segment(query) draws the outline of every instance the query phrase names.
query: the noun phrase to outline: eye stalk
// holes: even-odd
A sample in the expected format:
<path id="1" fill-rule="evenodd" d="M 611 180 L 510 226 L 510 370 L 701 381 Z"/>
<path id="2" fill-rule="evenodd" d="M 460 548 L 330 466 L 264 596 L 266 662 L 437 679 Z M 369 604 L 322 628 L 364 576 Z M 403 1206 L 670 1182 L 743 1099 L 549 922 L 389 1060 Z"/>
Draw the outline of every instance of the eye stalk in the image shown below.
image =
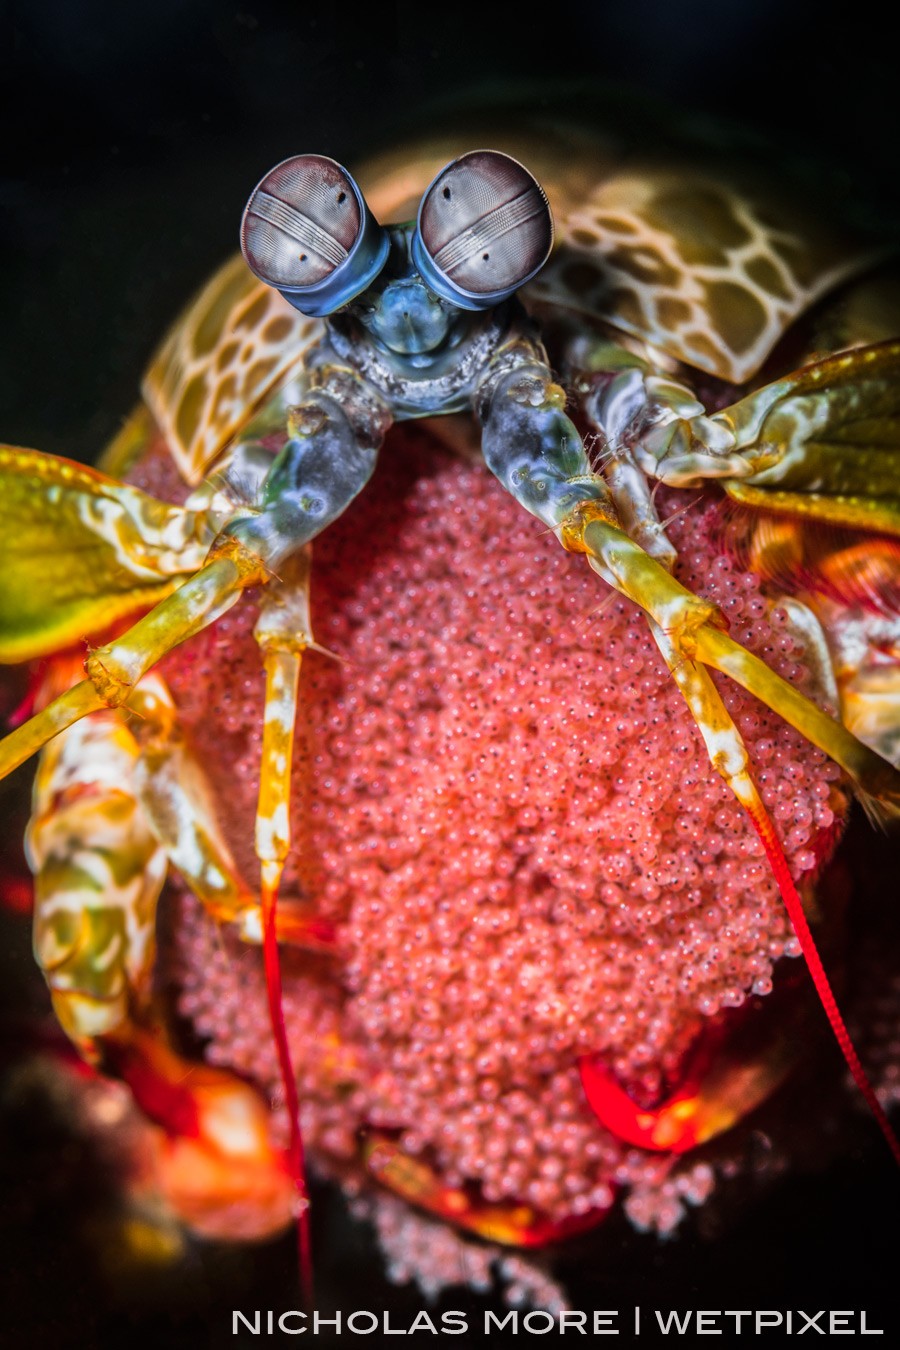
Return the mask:
<path id="1" fill-rule="evenodd" d="M 548 258 L 553 242 L 552 218 L 545 192 L 527 169 L 509 156 L 496 151 L 483 150 L 470 152 L 446 166 L 435 178 L 422 199 L 411 249 L 413 260 L 422 278 L 436 294 L 467 310 L 488 309 L 506 299 L 537 274 Z"/>
<path id="2" fill-rule="evenodd" d="M 300 155 L 284 160 L 267 173 L 251 194 L 243 215 L 240 235 L 242 252 L 249 267 L 259 279 L 278 290 L 300 312 L 315 317 L 331 314 L 365 290 L 381 272 L 389 252 L 389 236 L 376 222 L 351 174 L 334 160 L 321 155 Z"/>

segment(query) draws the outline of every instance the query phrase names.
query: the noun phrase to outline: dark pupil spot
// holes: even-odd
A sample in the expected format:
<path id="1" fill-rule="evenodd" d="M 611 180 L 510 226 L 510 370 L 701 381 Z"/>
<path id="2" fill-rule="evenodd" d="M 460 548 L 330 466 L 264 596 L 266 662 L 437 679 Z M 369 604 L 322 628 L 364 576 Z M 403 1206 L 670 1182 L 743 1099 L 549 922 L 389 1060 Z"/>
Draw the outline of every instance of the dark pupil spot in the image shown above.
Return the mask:
<path id="1" fill-rule="evenodd" d="M 483 254 L 483 258 L 484 262 L 489 260 L 489 256 L 488 252 Z"/>
<path id="2" fill-rule="evenodd" d="M 445 200 L 450 200 L 451 196 L 451 192 L 450 188 L 445 186 L 443 190 L 442 194 Z"/>
<path id="3" fill-rule="evenodd" d="M 346 192 L 342 191 L 339 195 L 337 199 L 339 205 L 345 201 L 347 196 Z"/>
<path id="4" fill-rule="evenodd" d="M 300 255 L 300 260 L 301 262 L 305 262 L 307 260 L 307 256 L 305 253 Z"/>

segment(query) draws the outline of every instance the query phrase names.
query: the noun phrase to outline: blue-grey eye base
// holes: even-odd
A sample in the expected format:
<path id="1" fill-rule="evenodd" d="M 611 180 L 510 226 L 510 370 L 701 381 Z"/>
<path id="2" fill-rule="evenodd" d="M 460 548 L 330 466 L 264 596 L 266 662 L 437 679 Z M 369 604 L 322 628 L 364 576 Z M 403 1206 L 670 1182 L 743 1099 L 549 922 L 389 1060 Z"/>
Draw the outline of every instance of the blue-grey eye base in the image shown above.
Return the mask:
<path id="1" fill-rule="evenodd" d="M 279 288 L 280 294 L 295 308 L 309 317 L 325 317 L 342 308 L 366 290 L 378 277 L 386 264 L 390 249 L 390 242 L 387 234 L 371 215 L 364 201 L 360 198 L 363 209 L 363 224 L 358 237 L 346 260 L 328 277 L 309 287 Z"/>
<path id="2" fill-rule="evenodd" d="M 457 307 L 469 311 L 483 311 L 496 307 L 513 296 L 540 272 L 551 253 L 554 236 L 553 219 L 546 193 L 532 173 L 517 160 L 503 152 L 485 149 L 468 152 L 444 166 L 432 180 L 421 199 L 410 247 L 411 257 L 422 279 L 435 294 Z M 522 258 L 513 275 L 502 279 L 507 283 L 493 290 L 470 289 L 447 274 L 459 266 L 458 245 L 463 238 L 477 230 L 479 224 L 478 211 L 473 209 L 457 237 L 429 238 L 427 221 L 439 183 L 446 183 L 442 196 L 450 198 L 449 181 L 456 170 L 477 165 L 476 178 L 483 180 L 475 196 L 471 198 L 471 187 L 462 195 L 474 209 L 485 205 L 485 190 L 487 195 L 486 219 L 506 212 L 506 219 L 501 223 L 495 219 L 494 224 L 504 236 L 533 219 L 542 219 L 544 239 L 529 242 L 533 265 L 529 267 L 527 258 Z M 497 237 L 489 231 L 483 242 L 485 246 L 492 245 Z M 456 254 L 452 269 L 445 253 Z M 509 181 L 510 171 L 516 181 L 512 186 Z M 447 270 L 435 260 L 440 257 Z M 492 205 L 490 199 L 493 194 L 497 199 Z M 526 210 L 516 213 L 517 206 Z"/>
<path id="3" fill-rule="evenodd" d="M 309 317 L 325 317 L 344 307 L 369 287 L 377 278 L 386 264 L 390 250 L 390 241 L 387 231 L 375 220 L 355 180 L 343 166 L 339 166 L 352 187 L 359 207 L 361 224 L 357 237 L 343 262 L 330 274 L 315 284 L 301 287 L 273 287 L 296 309 Z M 254 267 L 241 243 L 242 250 L 248 266 L 260 280 L 270 286 L 274 283 Z M 244 221 L 251 208 L 252 196 L 242 218 L 241 241 L 244 237 Z"/>
<path id="4" fill-rule="evenodd" d="M 435 265 L 422 240 L 417 224 L 412 237 L 410 249 L 412 259 L 418 273 L 429 288 L 441 298 L 460 308 L 471 311 L 483 311 L 493 308 L 509 299 L 540 272 L 545 264 L 545 258 L 514 286 L 487 293 L 476 293 L 467 291 L 457 286 Z"/>

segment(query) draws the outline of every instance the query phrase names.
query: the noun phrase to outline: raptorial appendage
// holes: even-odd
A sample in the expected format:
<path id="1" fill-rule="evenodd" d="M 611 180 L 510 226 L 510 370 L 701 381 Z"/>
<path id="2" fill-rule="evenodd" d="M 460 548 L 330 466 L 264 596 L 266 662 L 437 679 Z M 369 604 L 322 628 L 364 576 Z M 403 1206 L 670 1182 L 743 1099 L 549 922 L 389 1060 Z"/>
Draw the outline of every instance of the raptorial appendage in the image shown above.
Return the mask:
<path id="1" fill-rule="evenodd" d="M 374 467 L 377 448 L 391 419 L 381 400 L 350 371 L 326 367 L 318 370 L 316 388 L 292 414 L 287 442 L 261 482 L 260 501 L 251 507 L 235 505 L 209 546 L 205 560 L 191 576 L 119 638 L 90 652 L 85 664 L 87 678 L 0 742 L 0 776 L 10 772 L 59 732 L 94 710 L 126 704 L 139 681 L 166 653 L 222 616 L 247 588 L 269 585 L 281 564 L 329 524 L 365 485 Z M 68 530 L 95 549 L 112 547 L 105 542 L 112 527 L 122 533 L 137 500 L 145 515 L 165 513 L 166 552 L 157 557 L 146 546 L 140 559 L 116 557 L 135 580 L 127 594 L 130 607 L 135 609 L 148 588 L 138 592 L 135 584 L 147 574 L 164 577 L 176 569 L 188 574 L 197 564 L 195 540 L 198 518 L 209 530 L 209 511 L 199 515 L 184 508 L 168 508 L 134 489 L 121 489 L 113 496 L 108 480 L 85 470 L 83 483 L 62 478 L 53 496 L 44 502 L 45 532 L 52 535 L 52 523 L 65 530 L 71 517 L 77 524 Z M 55 634 L 54 614 L 75 605 L 80 615 L 85 606 L 77 594 L 72 599 L 67 593 L 48 597 L 46 623 Z M 44 639 L 17 630 L 12 640 L 22 657 L 40 653 Z M 43 559 L 37 550 L 20 562 L 23 597 Z M 28 470 L 33 452 L 21 452 L 9 461 L 16 475 Z M 27 604 L 15 602 L 11 611 L 19 624 L 30 614 Z M 86 594 L 93 594 L 97 582 L 86 576 L 81 583 Z M 80 505 L 83 499 L 105 505 L 92 513 Z"/>
<path id="2" fill-rule="evenodd" d="M 529 511 L 555 531 L 566 549 L 587 554 L 590 564 L 606 582 L 641 606 L 682 658 L 719 668 L 754 693 L 839 763 L 863 790 L 894 805 L 900 804 L 900 773 L 877 753 L 860 743 L 846 728 L 727 636 L 725 619 L 715 608 L 684 588 L 623 529 L 605 478 L 592 468 L 578 432 L 566 414 L 541 350 L 522 342 L 497 359 L 482 382 L 478 404 L 486 462 L 504 486 Z M 620 444 L 624 457 L 629 448 L 624 432 Z M 631 427 L 635 417 L 629 413 L 621 425 Z"/>
<path id="3" fill-rule="evenodd" d="M 655 410 L 649 427 L 634 446 L 635 455 L 645 471 L 672 486 L 696 486 L 708 479 L 720 479 L 734 498 L 781 514 L 816 517 L 819 521 L 896 534 L 900 526 L 900 343 L 883 342 L 826 358 L 758 390 L 713 415 L 687 414 L 655 390 Z"/>
<path id="4" fill-rule="evenodd" d="M 7 772 L 82 718 L 106 740 L 106 722 L 134 748 L 134 788 L 148 808 L 138 812 L 144 835 L 119 841 L 116 854 L 135 859 L 133 885 L 151 889 L 154 903 L 163 881 L 166 853 L 213 912 L 240 923 L 246 935 L 262 939 L 269 976 L 270 1009 L 292 1126 L 287 1166 L 301 1214 L 307 1205 L 299 1106 L 283 1022 L 277 943 L 280 938 L 305 939 L 303 916 L 279 924 L 276 904 L 279 879 L 289 847 L 290 766 L 300 654 L 312 642 L 308 613 L 309 557 L 303 546 L 333 520 L 368 481 L 388 418 L 382 403 L 350 370 L 319 368 L 317 386 L 290 417 L 287 443 L 257 485 L 258 501 L 232 506 L 199 569 L 123 635 L 90 652 L 85 663 L 87 678 L 44 708 L 0 744 L 0 770 Z M 250 587 L 262 587 L 262 612 L 257 632 L 267 676 L 264 741 L 257 820 L 257 851 L 261 865 L 261 915 L 255 896 L 248 894 L 219 832 L 201 773 L 180 741 L 171 702 L 146 676 L 165 654 L 216 621 Z M 41 871 L 53 874 L 49 900 L 39 908 L 38 946 L 45 968 L 55 970 L 53 987 L 64 1027 L 87 1049 L 93 1032 L 105 1032 L 103 1059 L 125 1077 L 158 1119 L 168 1110 L 152 1103 L 176 1101 L 167 1089 L 152 1088 L 179 1058 L 155 1053 L 140 1032 L 152 1013 L 135 1004 L 125 975 L 138 960 L 140 978 L 149 979 L 155 911 L 143 916 L 144 938 L 108 928 L 109 897 L 97 908 L 90 885 L 79 887 L 67 928 L 54 907 L 71 888 L 65 880 L 68 861 L 53 866 L 49 851 Z M 104 493 L 105 512 L 76 511 L 79 532 L 103 546 L 113 516 L 121 533 L 135 499 L 148 512 L 158 504 L 131 488 L 115 496 L 101 479 L 76 484 L 83 497 Z M 46 828 L 35 828 L 35 840 L 68 827 L 56 800 Z M 120 721 L 119 708 L 137 715 L 145 753 Z M 176 1109 L 189 1112 L 198 1132 L 203 1129 L 201 1104 L 192 1097 Z M 51 501 L 72 515 L 81 501 L 61 490 Z M 172 507 L 173 526 L 192 525 L 193 513 Z M 94 803 L 88 823 L 97 832 L 105 808 Z M 265 1153 L 257 1131 L 245 1146 Z M 308 1247 L 307 1223 L 301 1219 L 301 1242 Z M 235 1082 L 234 1093 L 250 1091 Z"/>
<path id="5" fill-rule="evenodd" d="M 270 573 L 277 574 L 283 561 L 297 552 L 337 518 L 365 486 L 375 468 L 379 448 L 392 419 L 386 403 L 354 372 L 343 367 L 323 365 L 314 370 L 313 388 L 301 404 L 289 413 L 287 442 L 276 457 L 262 487 L 259 509 L 250 515 L 238 515 L 225 526 L 224 534 L 256 553 Z"/>
<path id="6" fill-rule="evenodd" d="M 503 484 L 526 509 L 553 529 L 566 549 L 586 554 L 591 567 L 609 584 L 641 606 L 649 617 L 654 636 L 704 738 L 711 763 L 749 815 L 761 839 L 832 1026 L 853 1075 L 899 1162 L 900 1146 L 863 1070 L 831 991 L 777 837 L 751 775 L 747 750 L 705 667 L 721 669 L 761 699 L 839 763 L 863 790 L 900 807 L 900 772 L 726 634 L 725 616 L 674 580 L 664 563 L 651 556 L 623 530 L 605 479 L 593 471 L 574 426 L 562 411 L 549 370 L 536 352 L 524 346 L 509 353 L 499 375 L 483 382 L 480 405 L 486 462 Z M 638 389 L 622 386 L 620 436 L 613 448 L 618 471 L 633 464 L 627 432 L 640 424 L 644 379 L 638 376 Z M 733 1116 L 725 1104 L 732 1087 L 724 1082 L 702 1101 L 703 1129 L 707 1138 L 715 1120 L 725 1129 Z M 765 1065 L 760 1074 L 760 1089 L 771 1077 Z"/>
<path id="7" fill-rule="evenodd" d="M 521 339 L 505 348 L 488 364 L 476 392 L 475 407 L 482 425 L 482 448 L 486 464 L 517 501 L 555 532 L 581 502 L 601 505 L 610 521 L 618 520 L 605 480 L 594 472 L 588 460 L 579 433 L 565 412 L 566 392 L 555 381 L 542 348 L 536 343 Z"/>
<path id="8" fill-rule="evenodd" d="M 151 607 L 202 565 L 215 531 L 208 510 L 174 506 L 80 464 L 28 449 L 0 446 L 0 569 L 5 583 L 0 591 L 0 662 L 18 662 L 44 656 Z"/>
<path id="9" fill-rule="evenodd" d="M 249 200 L 240 233 L 246 263 L 226 266 L 164 343 L 144 383 L 148 405 L 116 447 L 117 474 L 139 465 L 157 426 L 184 481 L 196 489 L 183 508 L 54 458 L 0 447 L 0 541 L 8 587 L 0 599 L 0 660 L 32 660 L 92 637 L 82 679 L 0 742 L 0 775 L 44 746 L 30 846 L 37 877 L 36 948 L 62 1022 L 82 1052 L 127 1080 L 140 1106 L 171 1133 L 167 1184 L 179 1210 L 201 1232 L 233 1231 L 241 1204 L 248 1235 L 298 1216 L 304 1279 L 309 1283 L 307 1200 L 297 1084 L 281 1000 L 280 941 L 342 960 L 333 925 L 313 913 L 318 896 L 278 897 L 291 841 L 291 778 L 301 665 L 310 646 L 310 543 L 339 519 L 370 480 L 391 422 L 475 409 L 485 462 L 508 493 L 608 585 L 639 607 L 702 738 L 710 763 L 753 821 L 849 1066 L 898 1158 L 900 1151 L 849 1042 L 741 735 L 709 671 L 725 672 L 838 762 L 864 792 L 900 807 L 900 772 L 840 722 L 729 636 L 724 611 L 675 579 L 675 546 L 689 532 L 660 516 L 656 488 L 716 485 L 771 520 L 824 519 L 839 527 L 900 535 L 899 344 L 883 343 L 819 361 L 722 407 L 705 406 L 682 363 L 692 361 L 720 384 L 755 378 L 793 318 L 856 260 L 824 246 L 807 276 L 795 275 L 780 218 L 699 177 L 680 188 L 671 175 L 614 173 L 582 212 L 569 201 L 559 250 L 521 305 L 515 293 L 542 272 L 554 242 L 548 199 L 535 178 L 508 154 L 478 150 L 446 165 L 424 190 L 416 222 L 380 226 L 350 174 L 325 156 L 298 155 L 267 173 Z M 264 1101 L 235 1075 L 189 1064 L 177 1054 L 152 988 L 155 904 L 169 863 L 211 916 L 262 947 L 268 1007 L 279 1067 L 269 1077 L 236 1058 L 228 1061 L 284 1094 L 291 1134 L 285 1159 L 271 1145 Z M 642 1111 L 610 1074 L 624 1071 L 614 1037 L 599 1044 L 592 1021 L 565 1065 L 580 1108 L 577 1062 L 589 1104 L 619 1140 L 676 1155 L 729 1128 L 773 1089 L 795 1061 L 775 1004 L 745 1043 L 713 1018 L 684 1054 L 671 1096 Z M 224 615 L 249 591 L 260 610 L 254 634 L 266 682 L 254 842 L 258 876 L 242 877 L 197 753 L 206 708 L 189 734 L 155 665 Z M 372 1114 L 367 1147 L 358 1151 L 358 1121 L 342 1154 L 413 1202 L 498 1241 L 545 1242 L 595 1220 L 613 1201 L 609 1187 L 584 1210 L 541 1208 L 479 1172 L 452 1177 Z M 848 674 L 859 633 L 846 626 L 837 666 L 821 628 L 813 635 L 835 707 L 853 686 L 853 726 L 874 727 L 879 748 L 894 744 L 896 717 L 875 675 L 853 684 Z M 883 546 L 875 562 L 846 552 L 833 565 L 858 593 L 895 556 Z M 589 323 L 576 286 L 602 257 L 606 268 Z M 754 536 L 776 573 L 798 532 Z M 542 303 L 550 310 L 545 336 L 579 407 L 571 412 L 537 331 Z M 341 561 L 365 550 L 371 516 L 339 543 Z M 494 494 L 486 517 L 489 550 L 505 509 Z M 698 230 L 708 255 L 693 273 Z M 749 967 L 732 1003 L 755 985 Z"/>

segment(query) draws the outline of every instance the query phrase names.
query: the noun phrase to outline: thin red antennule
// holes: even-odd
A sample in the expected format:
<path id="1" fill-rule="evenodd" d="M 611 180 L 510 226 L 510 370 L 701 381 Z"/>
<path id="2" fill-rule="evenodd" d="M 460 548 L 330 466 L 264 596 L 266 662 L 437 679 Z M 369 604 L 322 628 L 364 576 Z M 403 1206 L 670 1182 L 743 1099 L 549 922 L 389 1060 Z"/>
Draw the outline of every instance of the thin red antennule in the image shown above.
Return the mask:
<path id="1" fill-rule="evenodd" d="M 304 550 L 286 562 L 279 584 L 266 595 L 254 633 L 263 655 L 266 680 L 260 780 L 255 833 L 256 854 L 260 862 L 260 890 L 263 924 L 263 945 L 269 1014 L 279 1062 L 290 1131 L 287 1158 L 300 1203 L 297 1226 L 301 1288 L 307 1305 L 312 1308 L 313 1290 L 308 1197 L 297 1085 L 289 1047 L 284 1016 L 276 915 L 279 886 L 290 847 L 290 788 L 297 699 L 302 653 L 312 642 L 309 619 L 309 550 Z"/>
<path id="2" fill-rule="evenodd" d="M 287 1157 L 289 1171 L 296 1188 L 300 1204 L 297 1225 L 300 1280 L 304 1300 L 310 1308 L 313 1303 L 312 1265 L 309 1220 L 309 1202 L 306 1178 L 305 1155 L 299 1119 L 299 1096 L 287 1038 L 282 995 L 282 983 L 276 924 L 278 877 L 271 885 L 264 866 L 261 893 L 264 961 L 269 1015 L 276 1047 L 290 1129 Z"/>
<path id="3" fill-rule="evenodd" d="M 744 800 L 744 806 L 760 838 L 824 1010 L 853 1079 L 868 1105 L 896 1161 L 900 1166 L 900 1143 L 864 1070 L 838 1006 L 805 915 L 800 897 L 789 871 L 786 859 L 770 819 L 763 809 L 757 810 Z"/>
<path id="4" fill-rule="evenodd" d="M 823 1007 L 852 1076 L 872 1112 L 896 1161 L 900 1166 L 900 1144 L 866 1075 L 842 1017 L 820 958 L 783 851 L 751 773 L 746 748 L 707 670 L 697 661 L 685 659 L 666 632 L 654 623 L 651 630 L 673 676 L 687 702 L 706 744 L 711 762 L 721 774 L 750 819 L 762 844 Z M 860 745 L 864 760 L 866 748 Z"/>

